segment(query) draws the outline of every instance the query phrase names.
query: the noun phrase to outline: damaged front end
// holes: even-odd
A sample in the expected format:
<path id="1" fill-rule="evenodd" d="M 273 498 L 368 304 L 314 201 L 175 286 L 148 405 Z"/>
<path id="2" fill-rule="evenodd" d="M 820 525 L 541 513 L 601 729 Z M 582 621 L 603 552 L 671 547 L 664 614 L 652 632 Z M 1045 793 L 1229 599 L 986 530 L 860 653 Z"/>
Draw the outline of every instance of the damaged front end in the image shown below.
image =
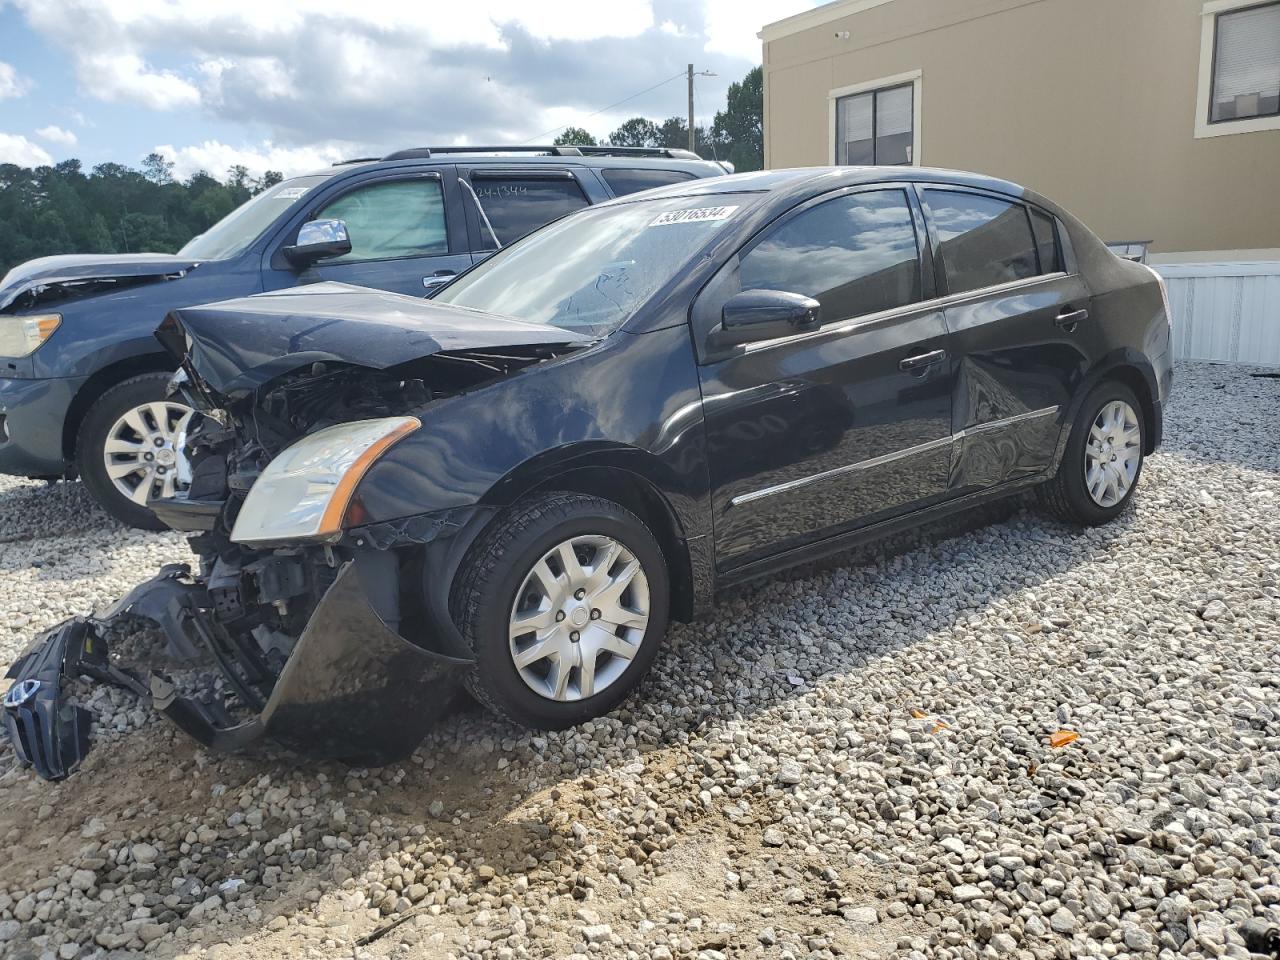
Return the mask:
<path id="1" fill-rule="evenodd" d="M 19 757 L 47 779 L 61 779 L 75 769 L 89 748 L 90 712 L 63 702 L 62 681 L 82 677 L 113 684 L 152 701 L 152 706 L 202 745 L 224 751 L 238 751 L 266 737 L 309 757 L 379 765 L 411 754 L 434 721 L 449 709 L 459 673 L 469 663 L 410 643 L 389 626 L 371 605 L 355 561 L 339 566 L 296 641 L 261 624 L 248 630 L 217 605 L 226 601 L 227 586 L 211 589 L 208 579 L 193 577 L 185 566 L 169 567 L 130 593 L 101 617 L 73 618 L 48 631 L 7 673 L 14 681 L 4 701 L 4 727 Z M 163 631 L 171 655 L 197 664 L 211 656 L 226 682 L 219 696 L 183 695 L 171 678 L 159 671 L 137 671 L 112 663 L 107 637 L 114 626 L 130 616 L 152 622 Z"/>
<path id="2" fill-rule="evenodd" d="M 484 520 L 485 508 L 467 507 L 387 518 L 367 518 L 356 490 L 363 473 L 382 452 L 416 429 L 435 401 L 580 347 L 566 332 L 479 316 L 455 316 L 445 307 L 336 287 L 329 298 L 314 288 L 301 298 L 257 298 L 172 313 L 156 335 L 182 362 L 173 390 L 198 411 L 183 443 L 185 493 L 151 505 L 168 526 L 188 532 L 199 566 L 170 565 L 98 616 L 71 618 L 42 635 L 7 673 L 12 682 L 3 704 L 5 729 L 20 759 L 46 778 L 60 779 L 75 769 L 89 748 L 90 713 L 64 699 L 64 682 L 79 678 L 117 685 L 144 699 L 198 742 L 217 750 L 240 750 L 267 738 L 311 758 L 377 765 L 407 757 L 451 704 L 469 660 L 465 646 L 423 596 L 434 572 L 425 561 L 429 549 Z M 117 627 L 128 619 L 152 624 L 166 640 L 141 666 L 111 652 Z"/>

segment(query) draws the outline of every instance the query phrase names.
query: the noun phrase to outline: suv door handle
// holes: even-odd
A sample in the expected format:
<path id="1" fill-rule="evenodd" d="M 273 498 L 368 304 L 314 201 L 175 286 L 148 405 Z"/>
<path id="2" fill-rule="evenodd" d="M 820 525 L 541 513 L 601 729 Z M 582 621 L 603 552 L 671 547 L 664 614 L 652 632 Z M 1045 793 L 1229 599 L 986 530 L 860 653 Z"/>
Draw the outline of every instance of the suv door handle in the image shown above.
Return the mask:
<path id="1" fill-rule="evenodd" d="M 946 359 L 946 351 L 940 349 L 931 352 L 906 358 L 900 361 L 899 368 L 904 371 L 926 367 L 941 362 Z"/>
<path id="2" fill-rule="evenodd" d="M 1054 323 L 1059 327 L 1069 333 L 1074 332 L 1079 322 L 1087 319 L 1089 315 L 1089 310 L 1082 308 L 1078 309 L 1065 309 L 1055 317 Z"/>
<path id="3" fill-rule="evenodd" d="M 427 289 L 432 289 L 446 282 L 456 275 L 456 271 L 448 270 L 441 270 L 436 272 L 431 276 L 423 278 L 423 286 Z"/>

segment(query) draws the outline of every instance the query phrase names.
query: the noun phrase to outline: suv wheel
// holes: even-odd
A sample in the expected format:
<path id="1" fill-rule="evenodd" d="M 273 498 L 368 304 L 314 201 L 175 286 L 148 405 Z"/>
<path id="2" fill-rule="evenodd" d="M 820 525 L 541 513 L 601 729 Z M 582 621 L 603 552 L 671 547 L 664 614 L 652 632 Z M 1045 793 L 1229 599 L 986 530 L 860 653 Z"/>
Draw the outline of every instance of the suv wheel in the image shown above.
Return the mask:
<path id="1" fill-rule="evenodd" d="M 1141 475 L 1145 446 L 1144 426 L 1139 403 L 1131 390 L 1119 382 L 1105 382 L 1095 387 L 1087 396 L 1073 425 L 1057 476 L 1040 488 L 1042 502 L 1059 519 L 1083 525 L 1096 525 L 1109 521 L 1125 510 L 1131 501 Z"/>
<path id="2" fill-rule="evenodd" d="M 608 712 L 635 688 L 650 666 L 666 630 L 669 600 L 668 569 L 653 534 L 632 514 L 609 500 L 573 493 L 553 493 L 523 501 L 499 518 L 471 549 L 453 585 L 451 600 L 453 616 L 477 663 L 467 683 L 474 696 L 491 711 L 529 727 L 562 729 Z"/>
<path id="3" fill-rule="evenodd" d="M 189 407 L 165 397 L 169 373 L 147 373 L 128 379 L 104 392 L 89 409 L 79 429 L 76 447 L 77 472 L 97 502 L 113 517 L 130 526 L 152 530 L 167 529 L 146 506 L 150 499 L 172 496 L 178 489 L 179 436 L 193 413 Z"/>

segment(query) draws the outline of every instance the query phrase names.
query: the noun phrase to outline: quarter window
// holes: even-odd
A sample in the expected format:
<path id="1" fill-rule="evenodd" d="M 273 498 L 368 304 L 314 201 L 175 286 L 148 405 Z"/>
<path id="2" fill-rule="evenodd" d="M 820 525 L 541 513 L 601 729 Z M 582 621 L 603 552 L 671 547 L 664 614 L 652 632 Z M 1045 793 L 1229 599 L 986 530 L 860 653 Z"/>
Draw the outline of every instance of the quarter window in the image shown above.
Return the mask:
<path id="1" fill-rule="evenodd" d="M 842 165 L 909 165 L 913 163 L 914 109 L 914 83 L 900 85 L 839 98 L 836 102 L 836 163 Z"/>
<path id="2" fill-rule="evenodd" d="M 921 284 L 916 233 L 906 195 L 900 189 L 858 193 L 826 201 L 796 215 L 764 238 L 741 257 L 739 275 L 742 290 L 767 289 L 786 291 L 812 297 L 821 303 L 824 324 L 899 307 L 921 300 Z"/>
<path id="3" fill-rule="evenodd" d="M 1054 219 L 1040 210 L 1031 209 L 1032 225 L 1039 257 L 1041 273 L 1053 273 L 1063 269 Z"/>
<path id="4" fill-rule="evenodd" d="M 1216 16 L 1209 119 L 1211 123 L 1280 115 L 1280 2 L 1272 2 L 1220 14 Z"/>
<path id="5" fill-rule="evenodd" d="M 615 169 L 611 168 L 600 171 L 616 198 L 632 193 L 694 179 L 693 174 L 681 171 L 650 169 Z"/>
<path id="6" fill-rule="evenodd" d="M 472 174 L 472 184 L 482 208 L 499 241 L 504 246 L 551 221 L 588 205 L 587 200 L 576 180 L 570 176 L 556 179 Z M 485 242 L 490 240 L 485 230 Z"/>
<path id="7" fill-rule="evenodd" d="M 351 253 L 340 258 L 326 260 L 325 264 L 439 255 L 448 253 L 442 184 L 437 178 L 417 178 L 412 180 L 385 181 L 358 188 L 338 198 L 317 215 L 322 218 L 342 219 L 346 222 L 352 247 Z"/>
<path id="8" fill-rule="evenodd" d="M 1036 276 L 1039 271 L 1036 247 L 1026 207 L 982 195 L 926 189 L 925 194 L 929 214 L 938 238 L 949 293 L 954 294 Z"/>

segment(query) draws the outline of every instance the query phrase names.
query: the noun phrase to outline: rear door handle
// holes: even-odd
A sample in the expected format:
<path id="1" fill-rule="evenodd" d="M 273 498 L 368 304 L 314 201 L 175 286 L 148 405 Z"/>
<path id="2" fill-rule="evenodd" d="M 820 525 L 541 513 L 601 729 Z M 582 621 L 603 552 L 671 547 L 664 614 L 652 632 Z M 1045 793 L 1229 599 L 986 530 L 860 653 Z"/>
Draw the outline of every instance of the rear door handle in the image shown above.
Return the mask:
<path id="1" fill-rule="evenodd" d="M 1054 320 L 1056 325 L 1068 332 L 1073 332 L 1077 325 L 1088 318 L 1089 312 L 1086 308 L 1064 310 Z"/>
<path id="2" fill-rule="evenodd" d="M 927 353 L 906 358 L 900 361 L 899 368 L 904 371 L 922 368 L 941 362 L 946 359 L 946 351 L 941 349 Z"/>
<path id="3" fill-rule="evenodd" d="M 447 282 L 456 276 L 456 272 L 447 270 L 436 271 L 432 276 L 422 278 L 423 286 L 427 289 L 433 289 L 438 286 Z"/>

